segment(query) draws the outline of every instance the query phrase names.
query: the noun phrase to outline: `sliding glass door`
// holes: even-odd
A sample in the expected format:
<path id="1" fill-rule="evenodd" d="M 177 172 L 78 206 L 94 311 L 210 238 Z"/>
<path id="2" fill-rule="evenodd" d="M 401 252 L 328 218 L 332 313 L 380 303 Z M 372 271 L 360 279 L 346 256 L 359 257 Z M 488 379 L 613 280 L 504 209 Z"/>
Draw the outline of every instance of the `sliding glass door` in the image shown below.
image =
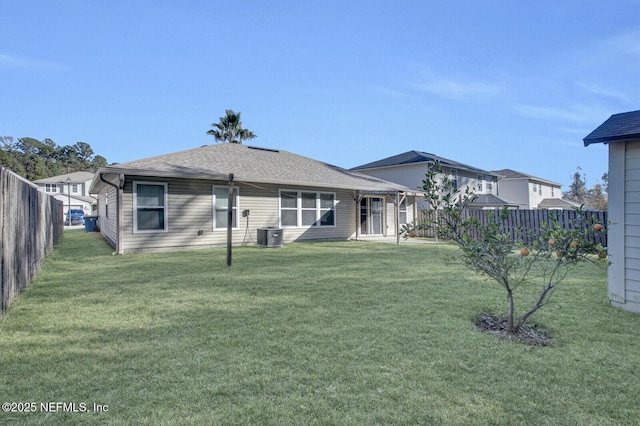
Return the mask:
<path id="1" fill-rule="evenodd" d="M 383 215 L 384 207 L 384 202 L 383 198 L 377 197 L 366 197 L 361 199 L 360 208 L 360 227 L 361 225 L 360 233 L 363 235 L 383 235 L 384 213 Z"/>

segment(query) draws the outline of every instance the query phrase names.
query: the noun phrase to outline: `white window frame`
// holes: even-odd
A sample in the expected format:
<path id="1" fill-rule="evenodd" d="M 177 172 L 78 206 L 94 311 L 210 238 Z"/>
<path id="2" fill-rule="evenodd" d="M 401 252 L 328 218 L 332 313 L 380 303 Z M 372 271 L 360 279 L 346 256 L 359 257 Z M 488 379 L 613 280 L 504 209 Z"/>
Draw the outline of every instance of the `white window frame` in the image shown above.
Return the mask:
<path id="1" fill-rule="evenodd" d="M 457 169 L 450 169 L 450 179 L 453 181 L 454 185 L 454 189 L 457 190 L 459 186 L 458 178 L 459 178 Z"/>
<path id="2" fill-rule="evenodd" d="M 477 174 L 477 180 L 478 182 L 477 187 L 477 191 L 479 192 L 483 192 L 483 185 L 484 175 L 480 174 Z"/>
<path id="3" fill-rule="evenodd" d="M 48 193 L 58 193 L 58 185 L 54 184 L 45 184 L 45 192 Z"/>
<path id="4" fill-rule="evenodd" d="M 215 189 L 220 188 L 229 189 L 228 185 L 214 185 L 212 188 L 212 223 L 213 231 L 223 231 L 227 229 L 227 226 L 221 227 L 216 227 L 216 198 Z M 239 208 L 240 195 L 239 197 L 240 188 L 235 186 L 234 185 L 233 190 L 235 192 L 235 196 L 233 202 L 232 210 L 235 210 L 235 226 L 231 226 L 233 230 L 238 230 L 240 221 L 238 213 L 240 211 Z M 228 209 L 220 209 L 220 211 L 228 211 Z"/>
<path id="5" fill-rule="evenodd" d="M 493 180 L 492 176 L 488 175 L 485 175 L 486 186 L 486 190 L 489 192 L 491 192 L 493 188 Z"/>
<path id="6" fill-rule="evenodd" d="M 534 193 L 535 193 L 539 192 L 537 190 L 537 183 L 533 182 L 532 185 L 532 189 Z"/>
<path id="7" fill-rule="evenodd" d="M 168 232 L 168 184 L 165 182 L 139 181 L 135 181 L 132 183 L 133 207 L 133 233 L 164 233 Z M 137 218 L 138 207 L 137 202 L 137 195 L 138 191 L 137 187 L 140 185 L 159 186 L 164 186 L 164 206 L 145 206 L 145 208 L 152 207 L 164 210 L 164 229 L 140 230 L 138 229 Z"/>
<path id="8" fill-rule="evenodd" d="M 311 228 L 335 228 L 337 225 L 337 212 L 336 208 L 337 204 L 337 198 L 336 193 L 324 191 L 306 190 L 280 189 L 278 196 L 279 227 L 284 228 L 302 228 L 306 229 Z M 292 211 L 296 211 L 296 225 L 282 225 L 282 210 Z M 296 207 L 282 207 L 282 192 L 287 193 L 296 193 Z M 302 207 L 302 193 L 315 193 L 315 208 Z M 316 219 L 313 225 L 302 225 L 302 212 L 315 210 L 316 214 Z M 320 221 L 324 213 L 329 211 L 333 211 L 333 225 L 322 225 Z M 332 208 L 322 208 L 321 199 L 321 195 L 330 195 L 333 199 Z"/>

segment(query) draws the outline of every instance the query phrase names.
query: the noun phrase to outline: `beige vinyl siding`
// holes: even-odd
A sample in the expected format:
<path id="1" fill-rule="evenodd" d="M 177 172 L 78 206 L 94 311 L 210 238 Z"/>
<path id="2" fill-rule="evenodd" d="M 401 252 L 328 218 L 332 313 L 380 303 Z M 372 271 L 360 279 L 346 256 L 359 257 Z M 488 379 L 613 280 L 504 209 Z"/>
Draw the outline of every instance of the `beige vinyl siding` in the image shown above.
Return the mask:
<path id="1" fill-rule="evenodd" d="M 385 196 L 385 218 L 386 231 L 383 235 L 390 236 L 396 236 L 395 221 L 395 207 L 394 203 L 390 200 L 388 196 Z"/>
<path id="2" fill-rule="evenodd" d="M 272 186 L 269 188 L 276 189 L 276 198 L 280 189 L 284 190 L 316 192 L 331 193 L 335 194 L 335 226 L 283 227 L 283 241 L 287 242 L 309 240 L 331 240 L 348 239 L 355 236 L 356 207 L 354 190 L 331 190 L 322 188 L 316 188 L 288 186 L 285 188 L 277 188 Z M 279 214 L 279 199 L 275 198 L 275 224 L 270 226 L 278 226 Z"/>
<path id="3" fill-rule="evenodd" d="M 116 189 L 110 187 L 109 189 L 102 192 L 98 195 L 98 214 L 99 218 L 98 225 L 103 236 L 111 246 L 115 248 L 117 244 L 117 193 Z M 108 218 L 107 215 L 107 207 L 108 209 Z"/>
<path id="4" fill-rule="evenodd" d="M 402 223 L 399 224 L 399 228 L 397 230 L 395 225 L 396 221 L 396 214 L 395 205 L 387 195 L 384 196 L 385 208 L 385 219 L 384 217 L 386 229 L 385 236 L 395 236 L 398 230 L 401 229 Z M 406 196 L 406 223 L 410 223 L 415 220 L 414 210 L 415 206 L 416 198 L 412 196 Z"/>
<path id="5" fill-rule="evenodd" d="M 527 178 L 521 178 L 519 179 L 512 178 L 499 180 L 497 184 L 498 188 L 497 195 L 503 199 L 508 200 L 509 202 L 518 204 L 518 208 L 529 209 L 532 207 L 530 200 L 530 195 L 531 189 Z"/>
<path id="6" fill-rule="evenodd" d="M 425 175 L 428 165 L 423 162 L 411 164 L 363 170 L 359 170 L 357 172 L 400 184 L 412 189 L 416 189 L 422 186 L 422 180 L 425 179 Z"/>
<path id="7" fill-rule="evenodd" d="M 625 257 L 626 299 L 627 303 L 632 303 L 636 305 L 635 311 L 640 310 L 640 141 L 627 142 L 626 150 L 625 173 L 624 217 L 625 225 Z"/>
<path id="8" fill-rule="evenodd" d="M 210 245 L 221 244 L 226 241 L 226 233 L 217 233 L 212 232 L 213 220 L 213 203 L 212 192 L 213 182 L 202 180 L 168 179 L 127 177 L 123 192 L 123 216 L 122 220 L 123 236 L 123 251 L 150 251 L 162 249 L 172 249 L 196 247 L 202 245 Z M 135 233 L 133 221 L 133 181 L 166 183 L 168 195 L 165 216 L 167 231 Z M 216 184 L 225 186 L 226 182 L 216 182 Z M 197 234 L 202 230 L 202 235 Z"/>
<path id="9" fill-rule="evenodd" d="M 173 250 L 226 245 L 226 229 L 213 229 L 213 186 L 227 186 L 227 181 L 218 181 L 168 178 L 170 179 L 128 176 L 125 183 L 123 194 L 123 252 Z M 287 242 L 301 240 L 348 239 L 355 236 L 355 211 L 354 192 L 350 190 L 331 190 L 315 188 L 288 186 L 284 188 L 264 184 L 256 185 L 239 182 L 235 185 L 239 188 L 238 218 L 238 227 L 232 231 L 233 244 L 255 244 L 257 240 L 257 229 L 265 227 L 279 227 L 279 190 L 283 189 L 324 192 L 333 192 L 336 196 L 336 227 L 325 227 L 284 228 L 282 241 Z M 168 197 L 166 210 L 167 232 L 158 232 L 134 233 L 133 220 L 133 181 L 167 183 Z M 249 217 L 241 217 L 242 210 L 250 210 Z"/>

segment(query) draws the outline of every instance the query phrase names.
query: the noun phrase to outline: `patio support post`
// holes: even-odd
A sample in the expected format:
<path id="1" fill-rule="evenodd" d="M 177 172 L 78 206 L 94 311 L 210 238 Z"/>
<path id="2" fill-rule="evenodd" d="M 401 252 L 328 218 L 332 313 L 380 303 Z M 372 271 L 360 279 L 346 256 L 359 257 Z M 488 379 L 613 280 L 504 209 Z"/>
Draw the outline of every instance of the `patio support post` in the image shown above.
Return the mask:
<path id="1" fill-rule="evenodd" d="M 227 217 L 227 254 L 226 265 L 231 267 L 232 261 L 232 239 L 233 217 L 233 190 L 234 188 L 233 183 L 234 176 L 232 172 L 228 176 L 228 203 L 227 210 L 228 208 Z"/>
<path id="2" fill-rule="evenodd" d="M 401 201 L 400 200 L 399 192 L 396 192 L 395 209 L 395 224 L 396 240 L 396 244 L 400 246 L 400 235 L 399 231 L 400 219 L 400 209 L 399 209 Z"/>
<path id="3" fill-rule="evenodd" d="M 360 204 L 363 197 L 359 192 L 360 191 L 356 191 L 354 199 L 355 203 L 355 237 L 356 241 L 359 240 L 360 234 Z"/>

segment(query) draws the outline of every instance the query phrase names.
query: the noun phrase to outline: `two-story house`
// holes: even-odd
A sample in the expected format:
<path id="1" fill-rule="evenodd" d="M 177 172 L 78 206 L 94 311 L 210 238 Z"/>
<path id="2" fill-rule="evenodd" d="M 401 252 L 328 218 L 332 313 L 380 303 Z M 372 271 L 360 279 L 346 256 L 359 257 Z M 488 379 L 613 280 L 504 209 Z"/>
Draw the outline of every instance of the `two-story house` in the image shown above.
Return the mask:
<path id="1" fill-rule="evenodd" d="M 527 174 L 509 169 L 504 169 L 492 172 L 499 176 L 498 186 L 499 193 L 502 198 L 517 205 L 521 209 L 549 209 L 554 210 L 569 209 L 580 206 L 562 198 L 561 184 Z"/>
<path id="2" fill-rule="evenodd" d="M 34 181 L 41 191 L 54 196 L 57 199 L 63 202 L 64 206 L 65 215 L 69 209 L 82 209 L 86 215 L 96 214 L 97 209 L 97 200 L 89 194 L 89 189 L 95 174 L 88 172 L 75 172 L 66 174 L 41 179 Z"/>
<path id="3" fill-rule="evenodd" d="M 358 166 L 351 169 L 358 172 L 400 184 L 410 188 L 421 188 L 425 175 L 435 162 L 439 162 L 443 168 L 444 173 L 446 173 L 456 182 L 459 189 L 463 190 L 469 186 L 478 196 L 474 204 L 474 208 L 482 208 L 515 207 L 515 205 L 504 200 L 502 196 L 498 196 L 498 174 L 429 153 L 414 150 L 380 160 Z M 422 200 L 419 207 L 428 208 L 426 201 Z"/>

